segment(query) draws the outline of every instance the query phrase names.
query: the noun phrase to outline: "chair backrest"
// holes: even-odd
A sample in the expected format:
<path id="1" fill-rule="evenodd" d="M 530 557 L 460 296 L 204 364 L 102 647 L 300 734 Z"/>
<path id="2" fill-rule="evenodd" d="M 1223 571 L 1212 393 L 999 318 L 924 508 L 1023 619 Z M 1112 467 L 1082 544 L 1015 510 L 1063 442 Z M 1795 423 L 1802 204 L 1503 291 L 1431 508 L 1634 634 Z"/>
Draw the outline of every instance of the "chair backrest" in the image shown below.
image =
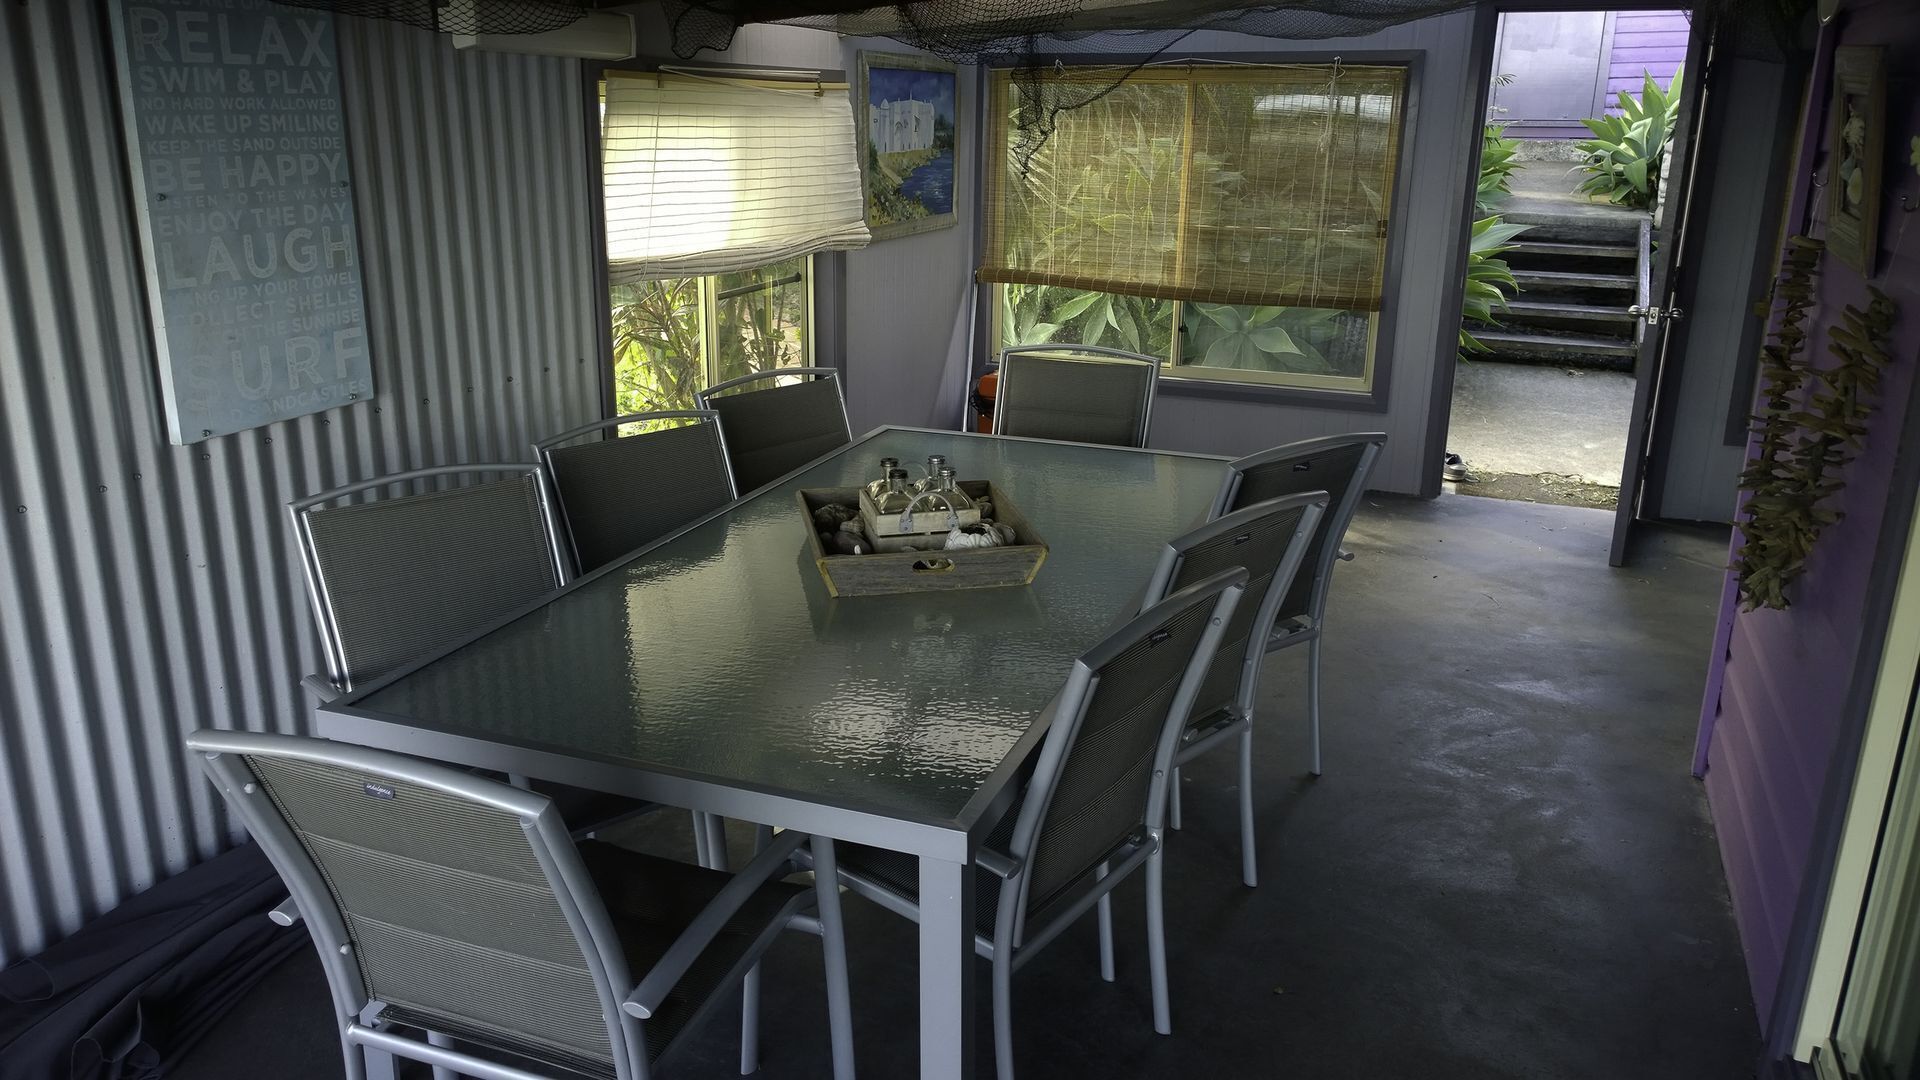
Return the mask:
<path id="1" fill-rule="evenodd" d="M 1014 346 L 1001 352 L 993 416 L 995 434 L 1119 446 L 1145 447 L 1160 363 L 1151 357 L 1100 347 L 1069 345 Z"/>
<path id="2" fill-rule="evenodd" d="M 1210 516 L 1214 517 L 1283 496 L 1322 490 L 1329 494 L 1329 505 L 1307 550 L 1301 568 L 1275 615 L 1280 620 L 1309 616 L 1317 623 L 1323 616 L 1327 587 L 1342 540 L 1365 492 L 1369 475 L 1388 437 L 1378 432 L 1340 435 L 1295 442 L 1232 461 Z"/>
<path id="3" fill-rule="evenodd" d="M 638 1025 L 623 1016 L 616 987 L 633 986 L 613 925 L 557 812 L 546 797 L 451 768 L 381 751 L 318 739 L 261 733 L 201 730 L 186 743 L 281 875 L 316 941 L 341 1017 L 355 1017 L 377 1001 L 388 1019 L 623 1080 L 646 1075 L 644 1038 Z"/>
<path id="4" fill-rule="evenodd" d="M 491 464 L 414 470 L 347 485 L 292 502 L 288 506 L 327 656 L 329 678 L 342 689 L 367 681 L 444 646 L 556 588 L 562 578 L 555 558 L 538 467 L 531 464 Z M 343 499 L 396 485 L 412 487 L 449 478 L 476 481 L 454 488 L 333 505 Z M 506 477 L 480 482 L 479 477 L 505 473 Z"/>
<path id="5" fill-rule="evenodd" d="M 1137 616 L 1075 662 L 1040 751 L 1009 841 L 1009 853 L 1023 864 L 1016 927 L 1070 891 L 1115 850 L 1162 820 L 1174 747 L 1201 681 L 1248 579 L 1245 570 L 1235 568 L 1181 591 Z"/>
<path id="6" fill-rule="evenodd" d="M 557 522 L 553 531 L 564 547 L 564 560 L 581 573 L 596 569 L 732 501 L 737 496 L 718 412 L 708 410 L 629 414 L 575 428 L 533 444 L 552 481 Z M 677 422 L 686 422 L 620 436 L 621 427 Z M 593 441 L 567 445 L 589 436 L 604 436 Z"/>
<path id="7" fill-rule="evenodd" d="M 853 440 L 838 373 L 832 368 L 782 368 L 755 373 L 712 386 L 696 395 L 700 408 L 719 412 L 737 490 L 748 493 Z M 801 381 L 783 384 L 776 381 L 795 377 Z"/>
<path id="8" fill-rule="evenodd" d="M 1243 716 L 1258 685 L 1259 670 L 1275 615 L 1294 579 L 1326 508 L 1329 496 L 1322 490 L 1261 502 L 1214 520 L 1168 543 L 1146 593 L 1148 604 L 1234 567 L 1244 568 L 1250 576 L 1244 594 L 1236 606 L 1193 704 L 1192 717 L 1202 717 L 1224 709 Z"/>

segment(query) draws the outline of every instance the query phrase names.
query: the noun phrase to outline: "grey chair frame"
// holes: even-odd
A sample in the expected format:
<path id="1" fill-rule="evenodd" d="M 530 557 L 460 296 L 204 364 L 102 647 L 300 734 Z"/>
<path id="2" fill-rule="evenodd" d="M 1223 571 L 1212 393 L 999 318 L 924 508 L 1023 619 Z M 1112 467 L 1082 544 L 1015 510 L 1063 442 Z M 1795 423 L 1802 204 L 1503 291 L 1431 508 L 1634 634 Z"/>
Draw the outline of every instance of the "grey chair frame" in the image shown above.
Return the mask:
<path id="1" fill-rule="evenodd" d="M 1115 887 L 1144 866 L 1146 875 L 1148 947 L 1155 1031 L 1171 1034 L 1164 919 L 1163 854 L 1168 785 L 1180 732 L 1248 577 L 1241 569 L 1225 571 L 1188 587 L 1134 617 L 1074 662 L 1063 690 L 1055 700 L 1047 733 L 1039 748 L 1032 776 L 1004 851 L 982 844 L 974 859 L 974 868 L 1002 879 L 992 936 L 973 932 L 973 953 L 991 962 L 996 1062 L 999 1080 L 1013 1080 L 1011 977 L 1030 959 L 1089 910 L 1098 908 L 1101 977 L 1110 983 L 1114 977 L 1111 894 Z M 1025 925 L 1036 847 L 1061 773 L 1094 696 L 1099 669 L 1159 628 L 1175 610 L 1210 599 L 1214 603 L 1208 625 L 1174 697 L 1155 750 L 1149 783 L 1144 835 L 1136 834 L 1109 853 L 1094 871 L 1090 889 L 1038 927 Z M 919 921 L 919 903 L 879 882 L 840 865 L 837 878 L 851 890 L 906 918 Z"/>
<path id="2" fill-rule="evenodd" d="M 999 371 L 995 394 L 992 433 L 1003 434 L 1004 404 L 1013 381 L 1005 360 L 1010 356 L 1060 356 L 1074 363 L 1073 356 L 1104 362 L 1143 364 L 1147 370 L 1147 382 L 1144 407 L 1139 418 L 1133 448 L 1145 448 L 1149 437 L 1152 412 L 1157 395 L 1157 382 L 1160 371 L 1160 361 L 1152 356 L 1099 346 L 1068 344 L 1037 344 L 1006 347 L 998 354 L 995 364 Z"/>
<path id="3" fill-rule="evenodd" d="M 582 572 L 579 550 L 559 487 L 553 461 L 553 453 L 565 444 L 599 432 L 610 431 L 619 439 L 618 428 L 629 424 L 678 419 L 711 424 L 725 468 L 725 479 L 729 500 L 737 500 L 739 496 L 726 443 L 724 426 L 719 413 L 710 409 L 668 410 L 620 415 L 578 426 L 535 442 L 532 448 L 540 464 L 541 478 L 544 488 L 543 503 L 550 515 L 548 530 L 555 546 L 555 562 L 567 572 L 563 585 Z"/>
<path id="4" fill-rule="evenodd" d="M 300 553 L 304 576 L 322 642 L 327 670 L 325 684 L 310 674 L 302 683 L 324 701 L 333 700 L 351 686 L 341 634 L 333 616 L 333 609 L 307 515 L 320 505 L 371 490 L 439 478 L 496 474 L 530 476 L 535 480 L 555 588 L 566 579 L 566 568 L 558 552 L 551 502 L 540 466 L 532 462 L 518 463 L 480 463 L 415 469 L 346 484 L 288 502 L 287 509 Z"/>
<path id="5" fill-rule="evenodd" d="M 1352 555 L 1340 549 L 1344 536 L 1367 489 L 1367 483 L 1388 438 L 1385 432 L 1366 432 L 1314 438 L 1284 445 L 1231 461 L 1209 517 L 1217 517 L 1231 510 L 1248 470 L 1353 446 L 1362 446 L 1362 453 L 1344 497 L 1325 514 L 1320 523 L 1327 536 L 1315 566 L 1301 568 L 1314 574 L 1306 622 L 1276 627 L 1266 647 L 1272 652 L 1302 644 L 1309 646 L 1307 691 L 1310 737 L 1310 774 L 1318 777 L 1322 771 L 1320 687 L 1322 639 L 1326 604 L 1334 562 L 1351 560 Z M 1174 827 L 1179 827 L 1177 802 Z"/>
<path id="6" fill-rule="evenodd" d="M 328 979 L 349 1080 L 392 1075 L 392 1057 L 424 1062 L 443 1072 L 494 1080 L 549 1080 L 539 1074 L 462 1052 L 440 1035 L 414 1038 L 379 1017 L 384 1004 L 370 998 L 352 956 L 354 945 L 324 877 L 282 815 L 266 799 L 241 755 L 269 755 L 337 766 L 399 780 L 516 815 L 593 978 L 607 1028 L 617 1080 L 648 1080 L 651 1074 L 642 1027 L 738 909 L 763 884 L 792 871 L 795 852 L 814 839 L 798 832 L 779 833 L 692 921 L 650 970 L 635 979 L 628 969 L 613 923 L 556 809 L 546 797 L 446 766 L 394 753 L 309 737 L 204 729 L 187 736 L 186 745 L 280 874 L 292 897 L 272 915 L 282 926 L 303 920 L 310 930 Z M 850 1000 L 838 889 L 815 884 L 817 915 L 795 914 L 784 926 L 822 936 L 836 1080 L 851 1080 L 853 1073 Z M 783 928 L 776 924 L 743 956 L 719 986 L 744 980 Z M 743 1006 L 743 1021 L 757 1022 L 756 979 Z M 758 1042 L 751 1027 L 743 1032 L 743 1064 Z M 685 1026 L 691 1030 L 721 995 L 717 993 Z M 831 866 L 831 844 L 820 842 Z"/>
<path id="7" fill-rule="evenodd" d="M 1253 798 L 1252 739 L 1253 715 L 1262 666 L 1277 613 L 1301 565 L 1313 535 L 1323 519 L 1330 496 L 1320 490 L 1269 500 L 1214 519 L 1172 541 L 1164 548 L 1145 595 L 1149 604 L 1164 596 L 1176 580 L 1187 554 L 1201 545 L 1233 533 L 1271 515 L 1300 510 L 1301 516 L 1293 537 L 1275 570 L 1249 629 L 1248 641 L 1235 701 L 1224 717 L 1204 727 L 1189 724 L 1182 733 L 1171 784 L 1170 816 L 1178 829 L 1180 767 L 1234 739 L 1239 745 L 1239 792 L 1243 883 L 1249 887 L 1257 886 L 1257 857 Z"/>

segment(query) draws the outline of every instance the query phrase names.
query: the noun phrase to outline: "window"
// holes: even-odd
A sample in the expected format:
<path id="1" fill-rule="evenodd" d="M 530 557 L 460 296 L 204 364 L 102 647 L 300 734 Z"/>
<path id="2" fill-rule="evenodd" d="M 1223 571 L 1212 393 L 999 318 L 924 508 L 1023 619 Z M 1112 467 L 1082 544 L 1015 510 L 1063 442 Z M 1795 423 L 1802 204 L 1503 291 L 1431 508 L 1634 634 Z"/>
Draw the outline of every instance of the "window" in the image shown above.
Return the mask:
<path id="1" fill-rule="evenodd" d="M 601 83 L 603 183 L 613 346 L 614 407 L 619 414 L 695 408 L 695 393 L 709 386 L 753 372 L 812 364 L 814 253 L 862 246 L 867 242 L 852 114 L 845 85 L 756 81 L 708 76 L 609 72 Z"/>
<path id="2" fill-rule="evenodd" d="M 1004 345 L 1054 342 L 1105 345 L 1160 357 L 1169 377 L 1358 392 L 1373 390 L 1388 228 L 1400 143 L 1406 69 L 1394 66 L 1196 64 L 1136 71 L 1068 67 L 1042 77 L 1038 93 L 1072 97 L 1106 85 L 1115 88 L 1086 105 L 1056 113 L 1054 133 L 1025 162 L 1011 118 L 1019 104 L 1011 72 L 994 73 L 991 147 L 985 253 L 979 278 L 998 287 L 998 340 Z"/>
<path id="3" fill-rule="evenodd" d="M 812 358 L 812 258 L 804 256 L 757 269 L 702 277 L 668 278 L 612 286 L 615 409 L 617 414 L 695 408 L 697 391 L 743 375 L 777 368 L 810 366 Z"/>

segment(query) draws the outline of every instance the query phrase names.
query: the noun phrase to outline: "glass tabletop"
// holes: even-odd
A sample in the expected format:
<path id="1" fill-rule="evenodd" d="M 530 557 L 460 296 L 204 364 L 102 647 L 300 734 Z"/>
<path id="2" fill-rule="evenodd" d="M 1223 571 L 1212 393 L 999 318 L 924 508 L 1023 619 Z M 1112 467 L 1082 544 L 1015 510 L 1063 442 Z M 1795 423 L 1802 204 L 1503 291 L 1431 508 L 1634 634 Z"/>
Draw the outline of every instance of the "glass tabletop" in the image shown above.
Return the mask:
<path id="1" fill-rule="evenodd" d="M 1204 520 L 1225 470 L 1223 459 L 884 427 L 802 473 L 752 497 L 660 546 L 578 583 L 532 611 L 411 672 L 332 707 L 405 725 L 819 801 L 913 822 L 954 823 L 1064 683 L 1071 662 L 1132 611 L 1162 543 Z M 1028 587 L 834 598 L 814 565 L 795 489 L 857 486 L 875 477 L 883 455 L 915 466 L 931 453 L 945 454 L 964 480 L 989 480 L 1002 489 L 1049 543 L 1049 557 Z"/>

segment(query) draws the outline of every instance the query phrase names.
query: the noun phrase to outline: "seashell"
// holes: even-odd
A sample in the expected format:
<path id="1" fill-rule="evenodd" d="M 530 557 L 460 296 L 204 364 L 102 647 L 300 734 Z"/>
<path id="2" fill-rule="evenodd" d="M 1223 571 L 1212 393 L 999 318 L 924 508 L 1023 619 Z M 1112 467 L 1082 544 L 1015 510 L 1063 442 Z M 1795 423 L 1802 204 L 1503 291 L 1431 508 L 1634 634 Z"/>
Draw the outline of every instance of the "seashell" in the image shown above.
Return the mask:
<path id="1" fill-rule="evenodd" d="M 861 519 L 855 518 L 840 523 L 838 531 L 851 536 L 860 541 L 866 541 L 867 535 Z"/>
<path id="2" fill-rule="evenodd" d="M 994 526 L 984 524 L 958 526 L 948 532 L 944 547 L 950 550 L 999 546 L 1003 543 Z"/>
<path id="3" fill-rule="evenodd" d="M 1013 545 L 1017 542 L 1017 533 L 1010 525 L 998 522 L 987 523 L 987 527 L 991 529 L 998 538 L 1000 544 L 1008 546 Z"/>
<path id="4" fill-rule="evenodd" d="M 817 527 L 824 530 L 832 530 L 848 520 L 857 518 L 859 512 L 851 506 L 835 503 L 829 503 L 818 507 L 813 512 L 813 518 Z"/>
<path id="5" fill-rule="evenodd" d="M 991 500 L 985 497 L 974 500 L 974 506 L 978 511 L 982 519 L 991 518 L 993 515 L 993 506 Z"/>

